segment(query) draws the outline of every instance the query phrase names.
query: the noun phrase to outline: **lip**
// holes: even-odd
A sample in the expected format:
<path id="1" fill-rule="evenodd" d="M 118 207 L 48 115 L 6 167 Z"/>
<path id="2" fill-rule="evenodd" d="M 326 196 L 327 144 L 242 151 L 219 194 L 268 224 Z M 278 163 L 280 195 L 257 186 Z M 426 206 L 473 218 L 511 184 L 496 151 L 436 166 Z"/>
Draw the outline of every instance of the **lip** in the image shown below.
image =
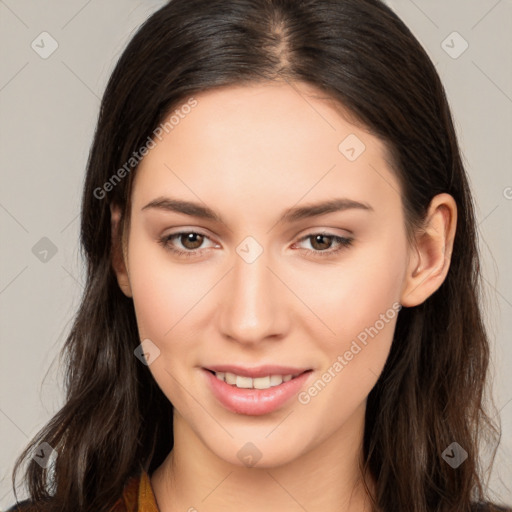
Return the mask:
<path id="1" fill-rule="evenodd" d="M 296 377 L 279 385 L 264 390 L 243 388 L 238 388 L 218 379 L 210 369 L 202 368 L 201 370 L 207 380 L 207 384 L 215 397 L 226 409 L 237 414 L 257 416 L 271 413 L 284 405 L 304 387 L 307 381 L 314 372 L 310 369 L 305 371 Z M 285 375 L 291 373 L 299 373 L 300 369 L 292 369 L 288 367 L 280 367 L 272 366 L 273 369 L 270 374 L 278 374 Z M 222 366 L 222 368 L 229 368 L 225 371 L 236 373 L 234 366 Z M 255 376 L 264 376 L 269 375 L 269 372 L 261 374 L 263 367 L 258 368 L 260 374 Z M 286 368 L 286 373 L 281 373 L 283 368 Z M 281 368 L 276 373 L 275 368 Z M 238 375 L 251 376 L 238 373 Z M 253 368 L 250 372 L 255 372 Z M 295 371 L 289 372 L 290 369 Z"/>
<path id="2" fill-rule="evenodd" d="M 210 370 L 216 372 L 229 372 L 241 376 L 254 378 L 272 375 L 289 375 L 287 374 L 295 375 L 300 374 L 312 368 L 302 368 L 267 364 L 256 367 L 249 368 L 236 365 L 217 365 L 205 367 L 206 370 Z"/>

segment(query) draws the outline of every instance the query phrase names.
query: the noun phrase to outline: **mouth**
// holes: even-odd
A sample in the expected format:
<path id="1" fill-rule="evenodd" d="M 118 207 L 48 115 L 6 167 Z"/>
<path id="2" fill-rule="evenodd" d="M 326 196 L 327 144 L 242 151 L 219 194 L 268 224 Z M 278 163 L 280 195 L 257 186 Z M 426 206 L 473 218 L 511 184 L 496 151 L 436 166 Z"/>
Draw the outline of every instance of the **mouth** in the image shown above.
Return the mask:
<path id="1" fill-rule="evenodd" d="M 251 369 L 229 366 L 204 368 L 201 369 L 206 378 L 206 385 L 218 403 L 228 410 L 237 414 L 256 416 L 271 413 L 283 407 L 304 388 L 312 375 L 314 369 L 303 369 L 284 367 L 272 367 L 270 371 L 267 366 L 256 369 Z"/>
<path id="2" fill-rule="evenodd" d="M 206 368 L 204 369 L 212 374 L 219 380 L 231 386 L 241 389 L 252 389 L 263 390 L 278 386 L 285 382 L 295 379 L 304 373 L 311 372 L 311 369 L 295 372 L 297 373 L 270 373 L 266 375 L 257 377 L 253 377 L 245 375 L 241 375 L 233 372 L 221 371 L 216 371 Z"/>

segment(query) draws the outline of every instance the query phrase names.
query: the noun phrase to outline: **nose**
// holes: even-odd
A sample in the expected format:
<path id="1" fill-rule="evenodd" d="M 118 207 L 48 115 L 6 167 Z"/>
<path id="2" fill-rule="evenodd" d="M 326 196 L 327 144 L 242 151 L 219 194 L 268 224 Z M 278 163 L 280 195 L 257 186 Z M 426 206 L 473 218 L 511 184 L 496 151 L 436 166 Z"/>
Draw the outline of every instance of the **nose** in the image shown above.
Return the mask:
<path id="1" fill-rule="evenodd" d="M 286 287 L 276 274 L 267 252 L 263 252 L 253 260 L 241 252 L 234 255 L 233 267 L 224 280 L 223 287 L 219 294 L 220 299 L 218 315 L 219 328 L 223 336 L 233 341 L 247 345 L 256 345 L 268 339 L 283 339 L 289 327 L 289 318 L 287 312 L 287 304 L 290 297 L 286 295 Z"/>

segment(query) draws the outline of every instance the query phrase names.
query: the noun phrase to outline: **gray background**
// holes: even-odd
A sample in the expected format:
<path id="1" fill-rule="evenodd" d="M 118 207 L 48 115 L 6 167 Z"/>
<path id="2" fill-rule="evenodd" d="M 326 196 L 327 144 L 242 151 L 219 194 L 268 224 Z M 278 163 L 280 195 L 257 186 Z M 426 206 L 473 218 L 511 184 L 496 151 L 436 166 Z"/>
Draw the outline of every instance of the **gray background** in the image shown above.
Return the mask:
<path id="1" fill-rule="evenodd" d="M 0 401 L 0 510 L 13 503 L 9 479 L 14 460 L 28 441 L 50 418 L 63 401 L 57 354 L 67 334 L 83 288 L 83 266 L 78 250 L 80 196 L 86 162 L 103 89 L 118 57 L 140 23 L 165 2 L 161 0 L 81 0 L 36 2 L 25 0 L 0 0 L 0 48 L 2 63 L 0 78 L 2 185 L 0 192 L 0 330 L 2 343 Z M 512 360 L 512 172 L 512 0 L 391 0 L 387 1 L 425 47 L 439 71 L 448 94 L 476 204 L 485 289 L 485 316 L 492 342 L 493 392 L 504 432 L 489 486 L 496 500 L 512 503 Z M 59 45 L 52 55 L 44 56 L 55 42 Z"/>

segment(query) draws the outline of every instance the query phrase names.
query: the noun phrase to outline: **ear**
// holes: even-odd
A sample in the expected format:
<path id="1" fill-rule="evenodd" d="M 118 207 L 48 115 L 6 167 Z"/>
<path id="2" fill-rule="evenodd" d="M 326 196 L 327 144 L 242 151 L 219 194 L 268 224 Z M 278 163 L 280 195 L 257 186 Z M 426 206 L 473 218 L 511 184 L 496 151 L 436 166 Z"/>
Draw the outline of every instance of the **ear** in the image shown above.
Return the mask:
<path id="1" fill-rule="evenodd" d="M 112 243 L 111 247 L 112 261 L 112 266 L 116 275 L 119 286 L 123 293 L 128 297 L 133 297 L 130 284 L 127 263 L 127 255 L 125 254 L 124 245 L 119 232 L 121 228 L 120 224 L 121 212 L 119 207 L 113 204 L 110 205 L 111 217 L 111 223 Z"/>
<path id="2" fill-rule="evenodd" d="M 417 236 L 415 246 L 411 249 L 405 282 L 400 301 L 403 306 L 410 307 L 421 304 L 441 286 L 448 272 L 452 253 L 457 221 L 457 210 L 456 203 L 452 196 L 446 193 L 442 193 L 435 196 L 432 200 L 429 207 L 424 228 Z"/>

